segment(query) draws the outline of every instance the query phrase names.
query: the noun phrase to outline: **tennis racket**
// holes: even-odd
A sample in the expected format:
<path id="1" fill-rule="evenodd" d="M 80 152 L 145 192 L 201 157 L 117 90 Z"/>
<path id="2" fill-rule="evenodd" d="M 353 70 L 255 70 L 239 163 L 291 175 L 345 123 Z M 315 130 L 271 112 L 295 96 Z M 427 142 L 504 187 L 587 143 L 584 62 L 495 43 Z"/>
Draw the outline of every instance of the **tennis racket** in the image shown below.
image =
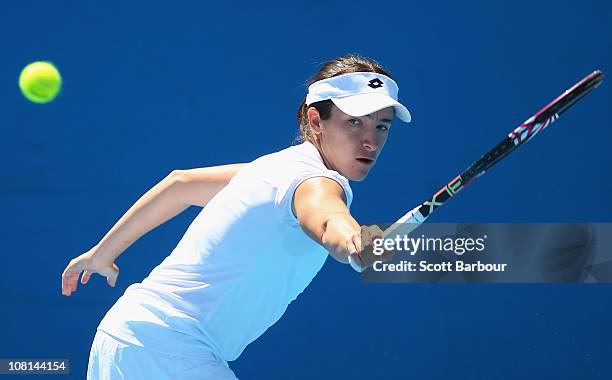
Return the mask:
<path id="1" fill-rule="evenodd" d="M 559 118 L 561 114 L 599 85 L 605 77 L 600 70 L 596 70 L 582 79 L 512 131 L 497 145 L 467 168 L 464 172 L 454 178 L 439 190 L 430 198 L 400 218 L 395 224 L 408 223 L 421 224 L 436 210 L 444 204 L 452 197 L 460 192 L 500 161 L 522 145 L 529 141 Z M 383 236 L 388 235 L 394 231 L 388 228 Z"/>
<path id="2" fill-rule="evenodd" d="M 397 231 L 401 227 L 402 234 L 407 234 L 414 230 L 429 217 L 432 213 L 443 205 L 451 198 L 463 190 L 496 164 L 522 145 L 529 141 L 559 118 L 561 114 L 599 85 L 605 77 L 600 70 L 596 70 L 582 79 L 520 125 L 513 130 L 498 144 L 472 164 L 463 172 L 454 178 L 439 190 L 430 198 L 404 215 L 394 224 L 383 232 L 383 239 Z M 358 266 L 348 257 L 353 268 L 359 271 Z"/>

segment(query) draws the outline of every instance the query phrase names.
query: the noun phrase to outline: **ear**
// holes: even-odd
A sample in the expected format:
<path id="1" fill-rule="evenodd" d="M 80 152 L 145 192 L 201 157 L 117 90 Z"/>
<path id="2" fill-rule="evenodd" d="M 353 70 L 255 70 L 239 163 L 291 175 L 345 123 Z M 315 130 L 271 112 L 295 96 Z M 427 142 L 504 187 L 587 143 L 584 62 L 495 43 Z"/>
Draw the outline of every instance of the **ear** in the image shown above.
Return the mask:
<path id="1" fill-rule="evenodd" d="M 321 133 L 321 126 L 320 124 L 321 120 L 320 115 L 318 111 L 315 107 L 309 107 L 307 111 L 307 116 L 310 127 L 315 134 L 317 134 Z"/>

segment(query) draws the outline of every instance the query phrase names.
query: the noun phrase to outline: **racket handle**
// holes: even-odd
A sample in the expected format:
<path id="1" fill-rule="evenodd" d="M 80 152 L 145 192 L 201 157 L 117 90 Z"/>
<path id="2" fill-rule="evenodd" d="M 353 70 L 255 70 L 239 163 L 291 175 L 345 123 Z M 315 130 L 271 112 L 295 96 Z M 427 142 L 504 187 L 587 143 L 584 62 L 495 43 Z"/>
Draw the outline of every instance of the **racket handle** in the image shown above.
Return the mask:
<path id="1" fill-rule="evenodd" d="M 399 219 L 392 225 L 383 232 L 383 239 L 385 239 L 396 232 L 400 229 L 403 234 L 408 234 L 422 224 L 427 218 L 423 216 L 419 210 L 420 205 L 407 213 Z M 348 259 L 350 265 L 355 271 L 359 273 L 363 272 L 366 268 L 361 268 L 352 258 L 349 254 Z"/>
<path id="2" fill-rule="evenodd" d="M 353 268 L 356 272 L 360 273 L 364 271 L 365 269 L 366 268 L 361 268 L 360 266 L 356 264 L 354 260 L 353 260 L 351 255 L 349 255 L 348 258 L 349 263 L 352 269 Z"/>
<path id="3" fill-rule="evenodd" d="M 420 211 L 421 204 L 407 213 L 399 219 L 392 225 L 383 232 L 383 239 L 385 239 L 389 236 L 393 234 L 400 228 L 403 234 L 408 234 L 415 229 L 427 219 L 427 217 L 423 216 Z"/>

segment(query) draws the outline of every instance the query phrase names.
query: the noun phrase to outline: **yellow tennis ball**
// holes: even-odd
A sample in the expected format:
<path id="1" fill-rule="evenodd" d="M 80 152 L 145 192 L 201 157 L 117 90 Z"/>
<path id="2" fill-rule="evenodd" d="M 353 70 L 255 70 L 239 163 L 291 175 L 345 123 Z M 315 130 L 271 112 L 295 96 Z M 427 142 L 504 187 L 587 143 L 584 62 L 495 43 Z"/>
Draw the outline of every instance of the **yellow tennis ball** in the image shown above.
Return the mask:
<path id="1" fill-rule="evenodd" d="M 31 101 L 37 103 L 47 103 L 52 101 L 58 94 L 61 88 L 62 81 L 60 73 L 52 63 L 48 62 L 38 61 L 27 65 L 22 71 L 19 78 L 19 86 L 24 96 Z"/>

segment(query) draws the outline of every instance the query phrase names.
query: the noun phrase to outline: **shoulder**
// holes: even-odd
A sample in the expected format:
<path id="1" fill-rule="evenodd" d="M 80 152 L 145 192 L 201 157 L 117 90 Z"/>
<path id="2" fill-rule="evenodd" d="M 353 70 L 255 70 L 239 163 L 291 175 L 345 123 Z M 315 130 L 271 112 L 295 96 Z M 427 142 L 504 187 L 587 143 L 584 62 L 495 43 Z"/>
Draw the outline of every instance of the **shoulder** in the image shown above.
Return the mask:
<path id="1" fill-rule="evenodd" d="M 310 143 L 305 142 L 260 157 L 245 166 L 244 170 L 245 174 L 249 173 L 256 176 L 263 176 L 271 180 L 275 178 L 281 179 L 296 176 L 302 173 L 309 173 L 327 170 L 316 147 Z"/>
<path id="2" fill-rule="evenodd" d="M 294 196 L 294 201 L 301 199 L 310 199 L 316 201 L 333 198 L 342 200 L 346 205 L 347 201 L 347 195 L 344 189 L 345 188 L 337 179 L 327 176 L 315 176 L 303 181 L 296 188 Z"/>

